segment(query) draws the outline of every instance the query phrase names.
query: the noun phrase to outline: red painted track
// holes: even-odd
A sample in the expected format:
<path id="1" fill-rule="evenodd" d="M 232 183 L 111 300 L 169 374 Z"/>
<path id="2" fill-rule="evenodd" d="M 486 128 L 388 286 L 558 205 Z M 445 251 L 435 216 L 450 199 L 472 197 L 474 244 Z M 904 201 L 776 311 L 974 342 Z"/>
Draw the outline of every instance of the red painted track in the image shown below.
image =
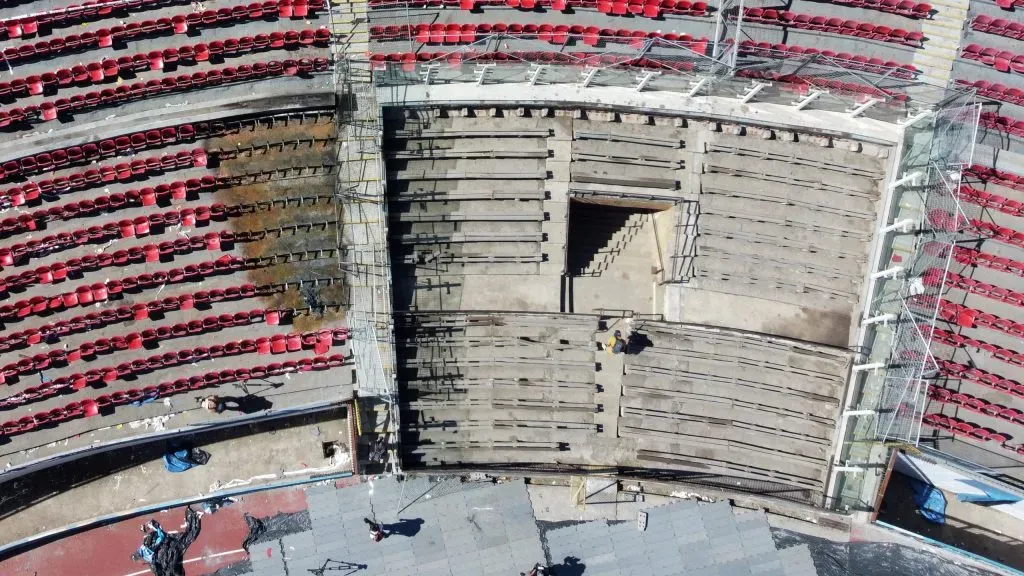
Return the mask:
<path id="1" fill-rule="evenodd" d="M 130 558 L 141 542 L 140 525 L 151 517 L 158 520 L 165 529 L 175 531 L 183 524 L 184 508 L 179 507 L 165 511 L 124 520 L 117 523 L 83 532 L 31 550 L 0 563 L 0 576 L 125 576 L 135 574 L 151 574 L 145 564 L 132 562 Z M 203 515 L 201 535 L 186 553 L 185 571 L 187 576 L 204 576 L 226 566 L 246 559 L 245 552 L 238 552 L 248 531 L 243 514 L 261 517 L 301 511 L 308 508 L 302 486 L 255 493 L 237 497 L 237 502 L 210 515 Z"/>

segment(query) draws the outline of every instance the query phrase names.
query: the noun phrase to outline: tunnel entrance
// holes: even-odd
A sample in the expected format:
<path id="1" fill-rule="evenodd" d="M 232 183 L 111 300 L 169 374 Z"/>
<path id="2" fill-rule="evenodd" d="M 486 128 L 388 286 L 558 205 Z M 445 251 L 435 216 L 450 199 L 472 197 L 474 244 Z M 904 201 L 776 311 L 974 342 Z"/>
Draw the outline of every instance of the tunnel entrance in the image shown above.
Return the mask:
<path id="1" fill-rule="evenodd" d="M 573 312 L 588 313 L 600 308 L 633 310 L 639 312 L 649 312 L 653 304 L 655 287 L 662 270 L 662 243 L 658 237 L 659 219 L 665 219 L 672 206 L 652 202 L 634 201 L 581 199 L 573 198 L 570 203 L 567 231 L 565 271 L 568 306 Z"/>

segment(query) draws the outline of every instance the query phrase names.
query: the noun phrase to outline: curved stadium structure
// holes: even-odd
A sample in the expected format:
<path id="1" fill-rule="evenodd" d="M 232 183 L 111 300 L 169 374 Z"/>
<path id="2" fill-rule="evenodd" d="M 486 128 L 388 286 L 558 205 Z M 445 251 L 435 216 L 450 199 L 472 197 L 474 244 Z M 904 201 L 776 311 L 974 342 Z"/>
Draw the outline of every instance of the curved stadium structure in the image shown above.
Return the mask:
<path id="1" fill-rule="evenodd" d="M 1011 545 L 1024 531 L 1024 344 L 1024 31 L 1019 0 L 707 2 L 648 0 L 99 1 L 6 0 L 0 6 L 0 322 L 1 574 L 29 573 L 30 556 L 87 527 L 220 496 L 351 477 L 414 502 L 406 484 L 516 478 L 513 485 L 565 484 L 576 509 L 606 492 L 707 498 L 851 531 L 874 522 L 972 552 L 1022 570 Z M 948 473 L 1005 507 L 994 520 L 951 500 L 944 529 L 917 524 L 913 492 L 923 485 L 953 495 Z M 168 447 L 202 446 L 215 456 L 209 465 L 166 480 L 148 476 Z M 546 562 L 564 548 L 588 559 L 570 536 L 541 528 Z M 957 533 L 960 522 L 1011 538 L 998 546 Z"/>

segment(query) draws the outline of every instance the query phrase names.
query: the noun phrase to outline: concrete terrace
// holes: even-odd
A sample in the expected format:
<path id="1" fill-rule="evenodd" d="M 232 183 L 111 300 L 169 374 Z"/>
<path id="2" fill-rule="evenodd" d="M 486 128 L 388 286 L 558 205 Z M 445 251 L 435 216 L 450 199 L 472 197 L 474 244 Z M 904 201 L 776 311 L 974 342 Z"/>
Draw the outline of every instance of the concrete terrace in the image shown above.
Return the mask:
<path id="1" fill-rule="evenodd" d="M 958 80 L 1020 83 L 1000 62 L 962 57 L 966 42 L 1015 51 L 1007 37 L 969 27 L 972 16 L 1006 14 L 981 1 L 943 0 L 913 14 L 809 0 L 792 1 L 774 23 L 746 22 L 740 75 L 723 91 L 706 98 L 694 77 L 625 63 L 625 84 L 579 97 L 581 66 L 536 71 L 535 86 L 501 84 L 501 69 L 486 82 L 476 63 L 445 55 L 505 24 L 536 30 L 473 47 L 543 62 L 613 53 L 688 66 L 708 52 L 717 14 L 606 15 L 590 3 L 531 9 L 479 4 L 287 1 L 266 5 L 217 0 L 194 6 L 176 0 L 155 2 L 17 35 L 11 22 L 2 48 L 12 77 L 0 87 L 3 234 L 0 360 L 6 391 L 0 398 L 0 462 L 29 479 L 73 458 L 181 433 L 243 426 L 362 398 L 351 453 L 376 472 L 382 464 L 377 437 L 388 433 L 407 470 L 642 475 L 822 506 L 841 451 L 839 433 L 861 322 L 874 306 L 865 282 L 888 215 L 879 215 L 896 167 L 900 121 L 937 101 L 904 101 L 901 90 L 916 78 L 942 85 Z M 263 543 L 232 574 L 290 574 L 363 564 L 363 571 L 396 574 L 516 574 L 543 559 L 575 574 L 804 574 L 816 571 L 810 546 L 779 549 L 762 512 L 739 514 L 727 504 L 674 503 L 650 510 L 646 532 L 629 523 L 538 524 L 524 481 L 481 485 L 412 477 L 310 487 L 304 528 Z M 1015 335 L 955 318 L 935 350 L 946 363 L 927 411 L 969 420 L 977 435 L 924 431 L 937 446 L 1021 477 L 1019 371 Z M 984 173 L 984 165 L 1024 176 L 1021 135 L 1010 118 L 1023 119 L 1022 102 L 991 88 L 968 183 L 992 195 L 977 215 L 1002 231 L 970 248 L 1017 263 L 1024 261 L 1017 236 L 1021 190 L 1007 174 Z M 991 297 L 1019 285 L 1010 265 L 998 272 L 962 259 L 956 273 L 974 280 L 943 288 L 946 300 L 1014 323 L 1020 299 Z M 305 463 L 315 445 L 252 433 L 276 445 L 271 467 Z M 121 481 L 93 474 L 89 485 L 52 497 L 36 510 L 41 513 Z M 843 72 L 810 66 L 800 79 L 799 52 L 833 51 Z M 237 413 L 212 414 L 195 402 L 211 392 L 240 402 Z M 376 545 L 366 537 L 365 515 L 405 530 Z M 105 38 L 114 30 L 114 42 L 67 50 L 50 41 L 73 34 Z M 0 19 L 61 6 L 48 1 L 5 3 Z M 229 473 L 260 475 L 256 467 L 208 470 L 199 484 L 222 482 Z M 379 341 L 351 343 L 349 311 L 373 333 Z M 631 336 L 628 355 L 612 355 L 605 347 L 615 329 Z M 188 576 L 214 571 L 209 554 L 239 554 L 235 545 L 205 554 Z M 150 460 L 123 474 L 134 499 Z M 457 36 L 416 33 L 417 26 L 456 26 Z M 833 17 L 872 37 L 810 22 Z M 39 522 L 26 514 L 12 533 L 28 537 Z M 383 401 L 393 383 L 401 429 Z M 359 353 L 376 346 L 381 378 Z M 89 517 L 77 508 L 44 527 Z M 638 41 L 672 33 L 676 46 Z M 97 500 L 96 511 L 117 512 L 117 503 Z M 643 91 L 648 80 L 677 90 Z M 167 491 L 167 498 L 185 498 L 185 485 Z M 575 79 L 559 92 L 554 77 Z M 813 95 L 828 80 L 831 94 Z"/>

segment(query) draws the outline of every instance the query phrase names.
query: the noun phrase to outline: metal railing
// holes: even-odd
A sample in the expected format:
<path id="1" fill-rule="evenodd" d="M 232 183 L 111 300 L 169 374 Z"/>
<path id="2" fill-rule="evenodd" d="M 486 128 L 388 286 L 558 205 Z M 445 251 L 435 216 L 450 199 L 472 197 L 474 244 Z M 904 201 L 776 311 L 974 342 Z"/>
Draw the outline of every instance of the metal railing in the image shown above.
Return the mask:
<path id="1" fill-rule="evenodd" d="M 820 54 L 799 54 L 745 44 L 736 49 L 732 37 L 721 41 L 675 41 L 656 36 L 606 44 L 598 51 L 576 52 L 571 33 L 567 42 L 558 46 L 529 36 L 501 33 L 479 37 L 474 43 L 461 45 L 439 44 L 414 52 L 375 53 L 371 58 L 375 83 L 382 88 L 422 84 L 471 83 L 479 85 L 508 83 L 543 84 L 575 84 L 581 87 L 624 87 L 639 91 L 668 91 L 690 96 L 714 96 L 789 105 L 805 108 L 837 111 L 892 122 L 906 117 L 916 109 L 939 109 L 948 95 L 945 88 L 918 81 L 916 73 L 905 68 L 867 63 Z M 731 66 L 704 54 L 710 53 L 729 59 Z M 386 42 L 377 47 L 386 51 Z"/>
<path id="2" fill-rule="evenodd" d="M 873 502 L 874 478 L 861 466 L 885 463 L 891 446 L 918 444 L 930 380 L 938 369 L 931 352 L 931 338 L 954 244 L 969 239 L 968 229 L 951 223 L 966 222 L 970 216 L 958 199 L 961 169 L 971 163 L 981 107 L 972 94 L 954 93 L 936 110 L 917 114 L 905 124 L 889 188 L 885 212 L 875 240 L 876 257 L 871 267 L 859 342 L 861 358 L 851 377 L 840 428 L 829 494 L 836 497 L 834 502 L 843 508 L 869 509 Z"/>

